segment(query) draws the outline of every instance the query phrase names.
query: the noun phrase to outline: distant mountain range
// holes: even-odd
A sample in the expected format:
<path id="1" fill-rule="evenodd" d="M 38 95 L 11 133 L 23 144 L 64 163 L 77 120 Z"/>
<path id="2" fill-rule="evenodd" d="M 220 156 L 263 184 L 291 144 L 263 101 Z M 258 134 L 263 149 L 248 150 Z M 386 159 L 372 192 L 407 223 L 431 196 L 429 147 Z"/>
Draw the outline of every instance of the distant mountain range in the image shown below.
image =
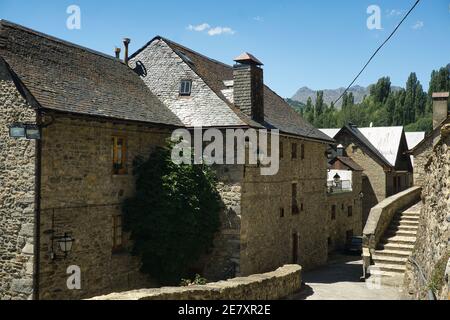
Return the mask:
<path id="1" fill-rule="evenodd" d="M 317 91 L 311 89 L 307 87 L 301 87 L 291 99 L 301 103 L 306 104 L 309 97 L 311 97 L 314 105 L 316 99 Z M 346 89 L 342 87 L 337 89 L 324 89 L 324 102 L 328 105 L 337 100 L 342 94 Z M 350 88 L 349 92 L 352 92 L 355 99 L 355 103 L 359 103 L 363 101 L 364 97 L 369 95 L 370 87 L 364 87 L 356 85 Z M 336 107 L 341 107 L 342 103 L 342 98 L 336 105 Z M 395 91 L 401 89 L 398 87 L 391 87 Z"/>

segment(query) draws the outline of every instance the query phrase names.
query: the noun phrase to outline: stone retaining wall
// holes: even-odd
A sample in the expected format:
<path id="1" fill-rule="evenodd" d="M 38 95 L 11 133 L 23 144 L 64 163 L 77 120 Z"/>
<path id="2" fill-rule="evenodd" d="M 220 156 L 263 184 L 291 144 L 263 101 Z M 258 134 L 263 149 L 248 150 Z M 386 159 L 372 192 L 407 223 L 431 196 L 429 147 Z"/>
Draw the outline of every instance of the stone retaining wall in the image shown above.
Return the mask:
<path id="1" fill-rule="evenodd" d="M 179 287 L 173 288 L 146 289 L 119 293 L 114 293 L 109 295 L 92 298 L 91 300 L 274 300 L 284 298 L 300 290 L 301 286 L 301 272 L 302 268 L 298 265 L 287 265 L 273 272 L 255 275 L 243 278 L 237 278 L 226 281 L 212 283 L 202 286 Z"/>

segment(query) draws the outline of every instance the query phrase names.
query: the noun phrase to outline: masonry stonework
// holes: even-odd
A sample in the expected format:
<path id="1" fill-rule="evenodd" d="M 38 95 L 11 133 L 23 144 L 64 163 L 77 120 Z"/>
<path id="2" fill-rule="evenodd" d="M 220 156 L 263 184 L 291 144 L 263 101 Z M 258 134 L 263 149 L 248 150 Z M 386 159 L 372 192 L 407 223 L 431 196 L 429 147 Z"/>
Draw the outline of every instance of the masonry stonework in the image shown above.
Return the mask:
<path id="1" fill-rule="evenodd" d="M 43 130 L 42 149 L 42 190 L 40 236 L 41 240 L 40 251 L 40 299 L 79 299 L 107 293 L 115 290 L 122 291 L 154 285 L 150 279 L 139 272 L 140 262 L 139 257 L 132 257 L 126 250 L 130 244 L 125 243 L 125 251 L 113 252 L 112 216 L 121 214 L 121 202 L 134 193 L 133 160 L 139 155 L 146 157 L 158 146 L 163 146 L 168 135 L 167 131 L 132 125 L 115 124 L 111 122 L 106 123 L 88 119 L 60 116 L 55 116 L 54 122 Z M 127 175 L 113 175 L 112 140 L 114 136 L 126 137 L 127 153 Z M 63 235 L 68 232 L 75 240 L 72 250 L 66 259 L 52 259 L 51 252 L 55 252 L 57 256 L 63 256 L 56 243 L 52 243 L 51 237 Z M 81 267 L 81 290 L 68 290 L 66 285 L 67 277 L 67 268 L 72 265 Z"/>
<path id="2" fill-rule="evenodd" d="M 362 191 L 362 173 L 357 171 L 352 171 L 352 191 L 347 192 L 333 193 L 327 195 L 328 249 L 329 252 L 344 249 L 350 234 L 353 236 L 362 236 L 363 225 L 362 208 L 362 200 L 359 195 Z M 332 206 L 335 206 L 336 212 L 334 220 L 331 213 Z"/>
<path id="3" fill-rule="evenodd" d="M 439 299 L 448 299 L 448 279 L 445 279 L 445 273 L 447 264 L 450 257 L 450 248 L 449 243 L 450 235 L 449 231 L 450 201 L 450 137 L 442 137 L 441 142 L 433 148 L 429 149 L 429 157 L 422 168 L 424 174 L 420 181 L 423 181 L 422 201 L 424 205 L 422 209 L 419 225 L 418 236 L 413 254 L 413 258 L 419 265 L 423 271 L 426 283 L 422 281 L 418 269 L 409 264 L 406 280 L 408 291 L 417 298 L 425 298 L 428 287 L 432 285 L 438 290 L 437 295 Z"/>
<path id="4" fill-rule="evenodd" d="M 26 102 L 17 88 L 4 62 L 0 58 L 0 191 L 0 300 L 17 299 L 28 299 L 32 297 L 33 291 L 34 256 L 35 186 L 35 173 L 36 145 L 35 141 L 9 138 L 8 126 L 16 122 L 23 123 L 36 123 L 36 113 Z"/>

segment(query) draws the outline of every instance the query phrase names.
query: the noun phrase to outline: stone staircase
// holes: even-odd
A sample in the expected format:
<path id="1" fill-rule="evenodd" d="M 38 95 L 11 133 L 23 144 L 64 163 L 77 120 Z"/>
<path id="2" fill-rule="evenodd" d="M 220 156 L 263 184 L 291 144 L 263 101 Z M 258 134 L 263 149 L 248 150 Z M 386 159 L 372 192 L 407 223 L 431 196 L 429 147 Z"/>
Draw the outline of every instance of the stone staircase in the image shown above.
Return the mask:
<path id="1" fill-rule="evenodd" d="M 372 256 L 374 264 L 370 268 L 371 280 L 380 282 L 387 285 L 398 285 L 402 283 L 406 268 L 406 264 L 413 251 L 417 236 L 420 214 L 422 203 L 418 203 L 412 207 L 395 215 L 388 229 L 381 240 L 376 251 Z"/>

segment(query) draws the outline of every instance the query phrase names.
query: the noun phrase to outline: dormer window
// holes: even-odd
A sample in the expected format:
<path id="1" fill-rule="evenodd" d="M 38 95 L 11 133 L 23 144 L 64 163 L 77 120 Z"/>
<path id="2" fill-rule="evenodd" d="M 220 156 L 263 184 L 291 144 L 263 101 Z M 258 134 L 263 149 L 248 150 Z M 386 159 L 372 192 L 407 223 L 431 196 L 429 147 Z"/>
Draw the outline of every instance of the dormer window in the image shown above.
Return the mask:
<path id="1" fill-rule="evenodd" d="M 192 81 L 190 80 L 182 80 L 180 86 L 180 96 L 190 96 L 191 94 L 192 85 Z"/>

